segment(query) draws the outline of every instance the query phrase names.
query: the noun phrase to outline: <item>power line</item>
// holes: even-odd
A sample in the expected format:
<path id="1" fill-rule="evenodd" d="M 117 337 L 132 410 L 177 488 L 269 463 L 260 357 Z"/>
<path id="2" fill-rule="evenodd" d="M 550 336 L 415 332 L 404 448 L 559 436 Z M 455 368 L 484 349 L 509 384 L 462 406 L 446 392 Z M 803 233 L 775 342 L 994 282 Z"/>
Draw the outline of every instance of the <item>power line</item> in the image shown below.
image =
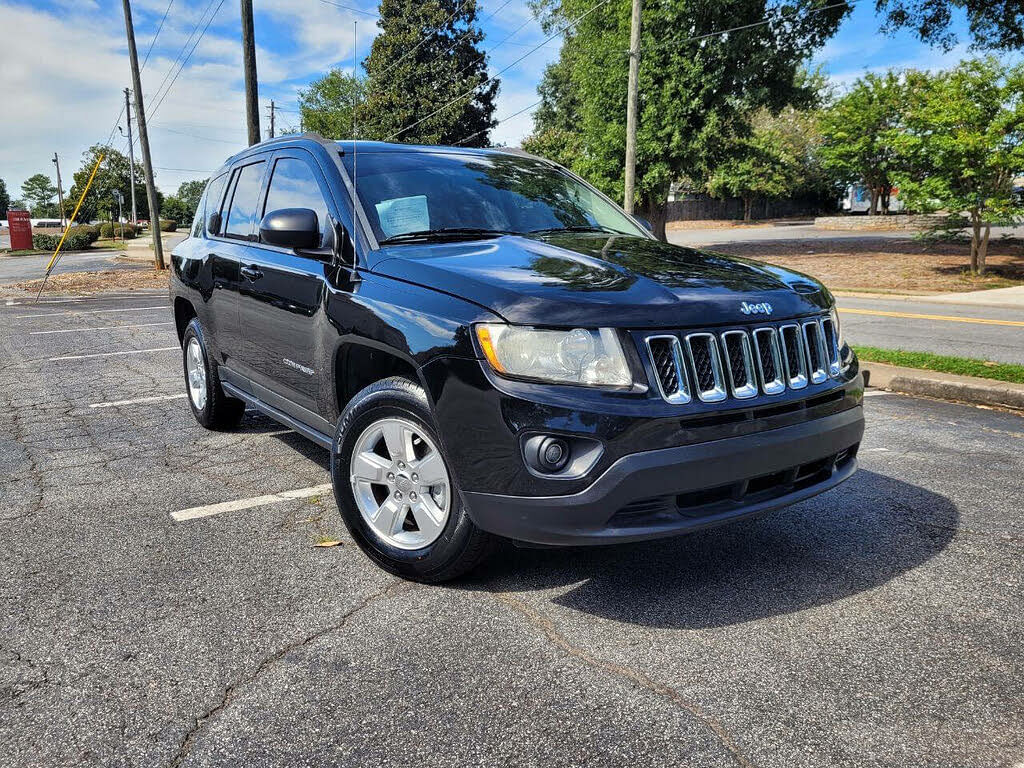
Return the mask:
<path id="1" fill-rule="evenodd" d="M 141 70 L 144 71 L 149 58 L 162 29 L 174 0 L 169 0 L 168 4 L 160 23 L 147 51 L 142 65 Z"/>
<path id="2" fill-rule="evenodd" d="M 453 19 L 463 8 L 470 0 L 463 0 L 453 13 L 438 27 L 425 34 L 418 43 L 395 61 L 382 72 L 374 77 L 382 77 L 392 70 L 413 53 L 429 39 L 431 35 L 435 35 Z"/>
<path id="3" fill-rule="evenodd" d="M 386 140 L 390 140 L 433 117 L 467 96 L 470 96 L 480 88 L 494 82 L 501 74 L 510 69 L 541 48 L 545 44 L 569 29 L 577 25 L 586 17 L 609 2 L 609 0 L 601 0 L 571 22 L 548 37 L 540 44 L 528 51 L 510 64 L 500 70 L 491 77 L 451 100 L 430 114 L 403 128 L 390 135 Z"/>
<path id="4" fill-rule="evenodd" d="M 476 132 L 455 143 L 454 146 L 460 146 L 470 141 L 480 135 L 487 132 L 498 125 L 534 108 L 544 102 L 542 98 L 519 110 L 511 114 L 505 116 L 495 121 L 495 125 Z"/>
<path id="5" fill-rule="evenodd" d="M 331 0 L 318 0 L 322 3 L 341 9 L 347 10 L 351 12 L 365 15 L 377 18 L 380 18 L 379 14 L 335 2 Z"/>
<path id="6" fill-rule="evenodd" d="M 209 0 L 208 4 L 197 21 L 194 25 L 192 30 L 165 74 L 158 87 L 151 95 L 154 99 L 162 91 L 172 73 L 191 43 L 203 21 L 216 0 Z"/>

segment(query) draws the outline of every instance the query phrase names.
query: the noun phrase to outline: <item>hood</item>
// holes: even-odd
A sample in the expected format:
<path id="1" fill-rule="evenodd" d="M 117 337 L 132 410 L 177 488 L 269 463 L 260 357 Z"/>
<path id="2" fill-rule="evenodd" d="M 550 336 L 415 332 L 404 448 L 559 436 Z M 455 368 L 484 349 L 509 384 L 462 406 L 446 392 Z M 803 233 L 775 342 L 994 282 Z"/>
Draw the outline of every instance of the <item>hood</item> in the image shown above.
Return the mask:
<path id="1" fill-rule="evenodd" d="M 560 233 L 541 237 L 512 235 L 483 240 L 392 246 L 379 250 L 373 272 L 459 296 L 486 307 L 511 323 L 558 326 L 683 327 L 722 324 L 744 324 L 764 317 L 741 313 L 741 304 L 770 303 L 773 321 L 819 311 L 832 305 L 832 297 L 820 283 L 806 275 L 758 262 L 673 245 L 645 238 L 594 233 Z"/>

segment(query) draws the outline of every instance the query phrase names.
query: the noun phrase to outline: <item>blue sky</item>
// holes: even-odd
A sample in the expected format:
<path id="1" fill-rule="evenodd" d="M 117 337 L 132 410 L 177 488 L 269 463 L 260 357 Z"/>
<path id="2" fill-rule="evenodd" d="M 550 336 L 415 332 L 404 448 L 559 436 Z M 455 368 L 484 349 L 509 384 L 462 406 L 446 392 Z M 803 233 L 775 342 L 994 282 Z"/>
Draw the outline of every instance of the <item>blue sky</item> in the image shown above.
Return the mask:
<path id="1" fill-rule="evenodd" d="M 65 180 L 80 165 L 82 152 L 91 144 L 105 142 L 117 124 L 125 87 L 130 81 L 120 0 L 0 0 L 0 70 L 3 74 L 0 128 L 0 174 L 14 199 L 23 180 L 36 172 L 51 173 L 53 151 L 60 154 Z M 142 80 L 151 122 L 151 143 L 158 184 L 165 193 L 173 192 L 181 181 L 201 177 L 246 143 L 241 70 L 239 0 L 174 0 L 144 71 Z M 374 21 L 376 4 L 365 0 L 255 0 L 255 25 L 263 130 L 267 128 L 266 106 L 272 98 L 280 108 L 278 126 L 297 127 L 296 91 L 333 66 L 351 69 L 354 42 L 360 59 L 364 58 L 377 31 Z M 815 57 L 841 88 L 865 71 L 897 67 L 942 68 L 968 55 L 965 44 L 948 53 L 922 45 L 909 34 L 881 36 L 873 0 L 862 0 L 837 34 Z M 501 69 L 546 39 L 522 1 L 481 0 L 481 16 L 492 73 Z M 536 87 L 545 65 L 557 56 L 558 42 L 553 40 L 502 75 L 497 118 L 512 114 L 537 101 Z M 140 58 L 149 50 L 169 0 L 132 0 Z M 530 111 L 501 123 L 491 136 L 494 141 L 514 145 L 531 131 Z M 202 30 L 219 6 L 206 32 L 169 90 L 175 61 L 196 27 Z M 124 152 L 127 143 L 119 139 L 112 145 Z M 358 20 L 358 40 L 354 36 L 353 20 Z"/>

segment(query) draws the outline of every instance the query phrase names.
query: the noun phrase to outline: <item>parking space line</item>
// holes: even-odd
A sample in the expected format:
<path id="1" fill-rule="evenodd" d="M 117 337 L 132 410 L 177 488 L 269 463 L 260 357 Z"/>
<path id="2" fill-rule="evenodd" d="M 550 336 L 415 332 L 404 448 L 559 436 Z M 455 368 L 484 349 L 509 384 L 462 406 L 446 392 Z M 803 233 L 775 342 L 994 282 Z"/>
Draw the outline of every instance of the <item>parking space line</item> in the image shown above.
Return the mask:
<path id="1" fill-rule="evenodd" d="M 131 299 L 152 300 L 161 296 L 163 292 L 158 291 L 153 293 L 141 294 L 114 294 L 98 296 L 70 296 L 59 299 L 42 299 L 38 301 L 11 299 L 6 300 L 5 306 L 33 306 L 68 303 L 77 303 L 91 301 L 121 301 Z"/>
<path id="2" fill-rule="evenodd" d="M 325 484 L 311 487 L 298 489 L 272 494 L 218 503 L 181 510 L 171 513 L 171 518 L 178 522 L 197 519 L 232 511 L 238 511 L 294 499 L 307 498 L 333 492 L 331 484 Z"/>
<path id="3" fill-rule="evenodd" d="M 81 315 L 103 313 L 126 312 L 157 310 L 169 310 L 171 305 L 166 304 L 157 306 L 109 309 L 58 312 L 35 314 L 14 314 L 13 317 L 22 318 L 33 318 L 57 316 L 77 316 Z"/>
<path id="4" fill-rule="evenodd" d="M 80 355 L 71 355 L 52 357 L 48 361 L 54 361 L 75 360 L 93 358 L 138 354 L 176 350 L 180 350 L 179 346 L 171 346 L 167 347 L 138 350 L 124 350 L 115 352 L 101 353 L 95 353 Z"/>
<path id="5" fill-rule="evenodd" d="M 96 327 L 74 328 L 50 330 L 30 332 L 28 335 L 44 335 L 68 333 L 91 331 L 108 330 L 126 328 L 136 328 L 162 326 L 173 325 L 173 321 L 162 322 L 108 326 Z"/>
<path id="6" fill-rule="evenodd" d="M 90 404 L 88 408 L 103 408 L 151 402 L 179 399 L 187 397 L 187 393 L 180 393 L 180 394 L 153 396 L 115 401 L 103 402 Z"/>

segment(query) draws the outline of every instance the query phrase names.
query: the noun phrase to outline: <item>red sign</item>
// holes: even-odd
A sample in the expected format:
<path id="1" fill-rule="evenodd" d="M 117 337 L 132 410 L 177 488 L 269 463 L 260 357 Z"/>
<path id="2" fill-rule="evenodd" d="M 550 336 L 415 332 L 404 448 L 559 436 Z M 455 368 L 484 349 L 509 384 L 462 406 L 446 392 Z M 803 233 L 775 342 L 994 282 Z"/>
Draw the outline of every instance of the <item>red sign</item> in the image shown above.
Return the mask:
<path id="1" fill-rule="evenodd" d="M 32 235 L 30 217 L 29 211 L 21 211 L 9 210 L 7 214 L 11 244 L 10 246 L 11 250 L 30 250 L 32 247 Z"/>

